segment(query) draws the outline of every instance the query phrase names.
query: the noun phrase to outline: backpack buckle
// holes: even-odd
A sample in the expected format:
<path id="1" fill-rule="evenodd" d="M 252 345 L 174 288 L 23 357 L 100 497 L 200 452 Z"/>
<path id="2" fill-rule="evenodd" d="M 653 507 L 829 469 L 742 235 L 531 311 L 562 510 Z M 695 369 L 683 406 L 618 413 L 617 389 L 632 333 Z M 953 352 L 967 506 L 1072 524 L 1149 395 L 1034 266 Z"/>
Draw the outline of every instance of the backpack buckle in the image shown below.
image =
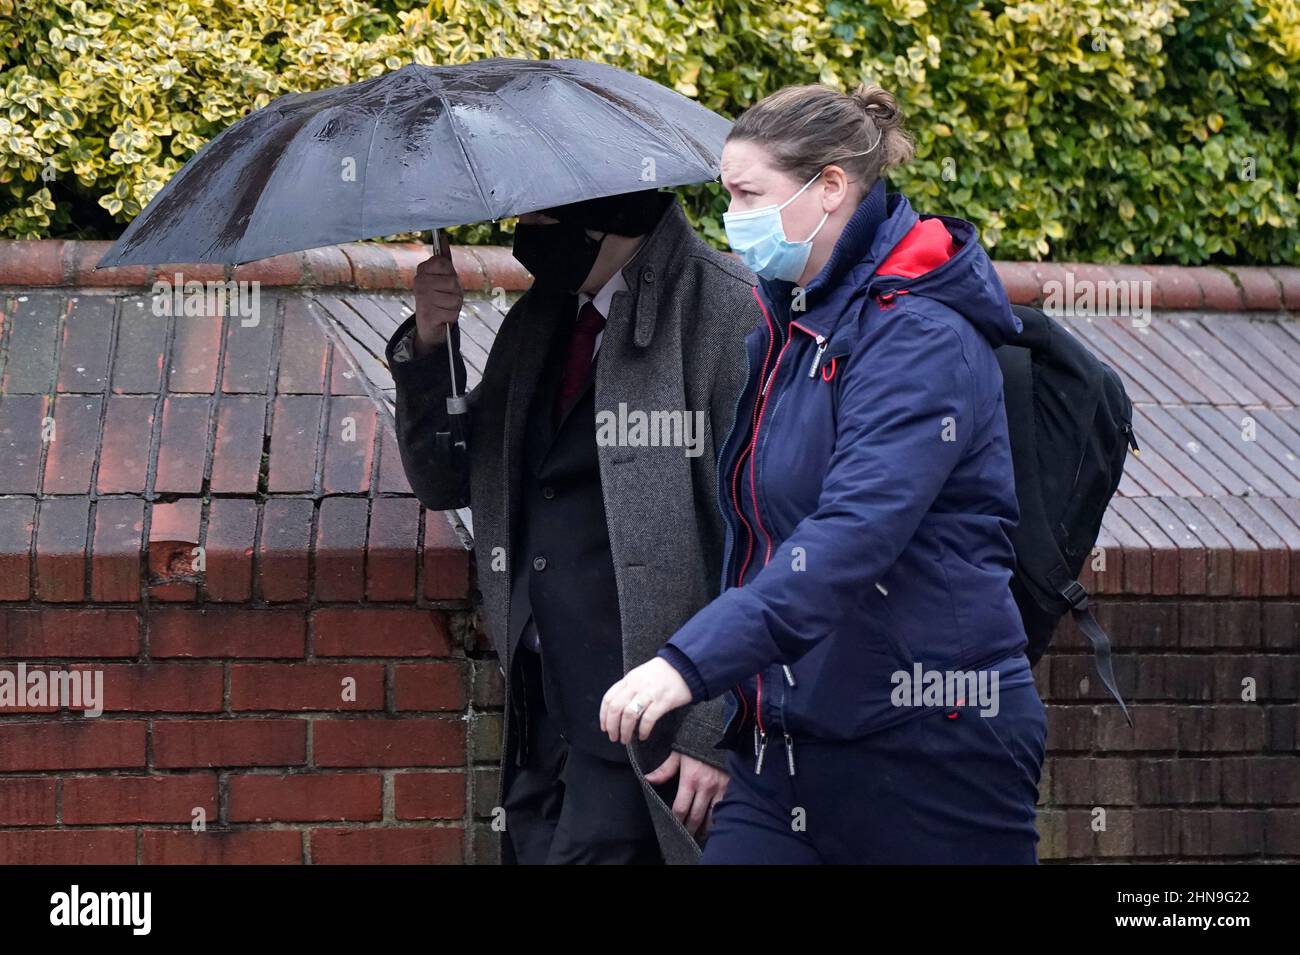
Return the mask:
<path id="1" fill-rule="evenodd" d="M 1089 595 L 1087 591 L 1077 580 L 1073 580 L 1061 591 L 1061 595 L 1070 604 L 1071 608 L 1078 610 L 1087 606 L 1088 599 Z"/>

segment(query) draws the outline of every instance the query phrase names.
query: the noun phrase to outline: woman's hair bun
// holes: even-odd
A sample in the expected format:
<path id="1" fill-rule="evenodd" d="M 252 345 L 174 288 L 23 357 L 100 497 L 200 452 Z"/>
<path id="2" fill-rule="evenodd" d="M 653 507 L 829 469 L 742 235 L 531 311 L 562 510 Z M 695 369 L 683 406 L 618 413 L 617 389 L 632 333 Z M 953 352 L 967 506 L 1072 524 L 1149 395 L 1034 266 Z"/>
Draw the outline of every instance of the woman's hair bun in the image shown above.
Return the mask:
<path id="1" fill-rule="evenodd" d="M 877 85 L 860 84 L 851 96 L 878 127 L 883 128 L 895 127 L 902 124 L 901 111 L 896 100 L 892 94 Z"/>
<path id="2" fill-rule="evenodd" d="M 882 164 L 885 168 L 892 168 L 907 162 L 912 158 L 914 150 L 913 140 L 904 127 L 904 118 L 896 98 L 889 92 L 877 85 L 860 84 L 850 95 L 864 113 L 881 138 Z"/>

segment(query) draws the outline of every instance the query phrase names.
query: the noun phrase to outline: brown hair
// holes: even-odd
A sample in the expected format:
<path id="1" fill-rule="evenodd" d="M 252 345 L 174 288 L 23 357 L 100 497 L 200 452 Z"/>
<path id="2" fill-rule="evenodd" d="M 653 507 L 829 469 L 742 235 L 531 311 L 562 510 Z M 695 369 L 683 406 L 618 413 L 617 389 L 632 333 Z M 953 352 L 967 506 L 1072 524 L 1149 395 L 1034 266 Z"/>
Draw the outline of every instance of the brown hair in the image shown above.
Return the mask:
<path id="1" fill-rule="evenodd" d="M 896 98 L 879 86 L 861 84 L 853 93 L 843 93 L 823 85 L 789 86 L 769 95 L 744 112 L 732 127 L 727 140 L 749 140 L 769 150 L 777 167 L 802 182 L 809 180 L 829 164 L 839 165 L 852 178 L 859 182 L 864 195 L 885 172 L 912 159 L 914 143 L 905 128 Z"/>

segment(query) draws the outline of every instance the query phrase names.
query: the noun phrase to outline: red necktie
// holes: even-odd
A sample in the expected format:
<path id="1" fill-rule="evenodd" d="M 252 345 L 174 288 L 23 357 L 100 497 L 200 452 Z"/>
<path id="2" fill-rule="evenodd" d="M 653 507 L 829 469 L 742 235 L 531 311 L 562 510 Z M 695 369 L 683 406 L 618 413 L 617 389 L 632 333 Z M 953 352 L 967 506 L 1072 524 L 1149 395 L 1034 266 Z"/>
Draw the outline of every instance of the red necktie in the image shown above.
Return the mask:
<path id="1" fill-rule="evenodd" d="M 574 404 L 583 390 L 590 373 L 597 336 L 603 331 L 607 320 L 589 300 L 580 309 L 571 335 L 562 378 L 557 392 L 553 413 L 557 424 Z"/>

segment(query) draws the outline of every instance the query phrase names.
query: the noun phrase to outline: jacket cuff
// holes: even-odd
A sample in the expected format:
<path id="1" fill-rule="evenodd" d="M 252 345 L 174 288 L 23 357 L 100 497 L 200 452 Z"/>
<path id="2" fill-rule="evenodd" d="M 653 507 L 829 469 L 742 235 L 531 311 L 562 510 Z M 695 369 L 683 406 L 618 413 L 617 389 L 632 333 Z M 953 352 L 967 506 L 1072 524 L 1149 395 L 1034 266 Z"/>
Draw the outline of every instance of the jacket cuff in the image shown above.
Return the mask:
<path id="1" fill-rule="evenodd" d="M 669 643 L 658 651 L 657 655 L 667 661 L 682 677 L 686 683 L 692 695 L 692 703 L 698 703 L 708 699 L 706 685 L 690 657 L 678 648 Z"/>
<path id="2" fill-rule="evenodd" d="M 392 359 L 394 363 L 410 361 L 415 357 L 415 341 L 416 330 L 413 326 L 404 335 L 394 336 L 391 351 Z"/>
<path id="3" fill-rule="evenodd" d="M 415 319 L 412 315 L 402 323 L 389 339 L 385 351 L 388 366 L 395 384 L 414 393 L 437 395 L 450 393 L 451 377 L 443 342 L 424 354 L 416 355 L 414 347 Z M 459 328 L 454 323 L 447 328 L 456 354 L 457 392 L 465 394 L 466 375 L 459 348 L 460 344 Z"/>

